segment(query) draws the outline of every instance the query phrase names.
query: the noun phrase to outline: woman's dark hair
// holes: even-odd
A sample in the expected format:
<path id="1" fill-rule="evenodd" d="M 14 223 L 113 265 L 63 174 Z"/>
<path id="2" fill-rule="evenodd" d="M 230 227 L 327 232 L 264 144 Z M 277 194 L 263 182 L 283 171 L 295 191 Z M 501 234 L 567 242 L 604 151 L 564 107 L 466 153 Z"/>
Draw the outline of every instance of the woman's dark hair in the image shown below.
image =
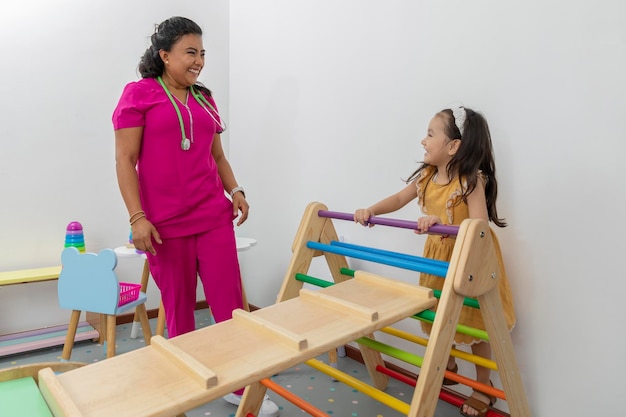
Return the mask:
<path id="1" fill-rule="evenodd" d="M 480 113 L 465 107 L 466 117 L 463 136 L 455 124 L 455 120 L 451 109 L 444 109 L 435 115 L 443 118 L 445 135 L 453 140 L 457 139 L 461 140 L 458 150 L 447 166 L 448 178 L 457 179 L 460 183 L 464 178 L 467 183 L 467 188 L 463 190 L 462 198 L 465 202 L 467 197 L 475 189 L 478 179 L 478 172 L 481 171 L 486 180 L 485 193 L 489 219 L 500 228 L 507 225 L 504 219 L 498 217 L 496 206 L 497 192 L 497 182 L 495 174 L 495 165 L 491 137 L 487 121 Z M 419 174 L 430 165 L 424 163 L 408 178 L 407 183 L 419 178 Z M 426 187 L 422 187 L 424 193 Z"/>
<path id="2" fill-rule="evenodd" d="M 157 26 L 151 38 L 151 45 L 145 52 L 141 58 L 138 66 L 138 70 L 142 78 L 156 78 L 163 75 L 165 67 L 159 53 L 160 50 L 171 51 L 172 46 L 184 36 L 189 34 L 193 34 L 202 36 L 202 30 L 199 25 L 187 18 L 183 17 L 175 16 L 164 21 Z M 195 87 L 211 96 L 211 92 L 206 87 L 198 82 Z"/>

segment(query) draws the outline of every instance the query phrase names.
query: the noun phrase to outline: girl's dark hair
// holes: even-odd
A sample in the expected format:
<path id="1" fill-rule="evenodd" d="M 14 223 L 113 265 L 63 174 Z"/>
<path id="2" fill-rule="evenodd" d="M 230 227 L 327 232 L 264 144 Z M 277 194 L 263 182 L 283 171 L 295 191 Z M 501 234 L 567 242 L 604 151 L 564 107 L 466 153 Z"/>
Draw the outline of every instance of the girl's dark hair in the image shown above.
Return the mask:
<path id="1" fill-rule="evenodd" d="M 138 70 L 142 78 L 156 78 L 163 75 L 165 67 L 164 63 L 159 54 L 159 50 L 171 51 L 173 45 L 181 39 L 184 35 L 193 34 L 202 36 L 202 30 L 199 25 L 187 18 L 183 17 L 175 16 L 164 21 L 157 26 L 151 37 L 151 45 L 142 56 L 138 65 Z M 196 83 L 195 87 L 204 92 L 210 96 L 212 92 L 200 83 Z"/>
<path id="2" fill-rule="evenodd" d="M 454 117 L 451 109 L 445 109 L 436 114 L 444 120 L 444 132 L 448 138 L 461 140 L 458 150 L 447 166 L 448 178 L 456 178 L 460 183 L 464 178 L 467 183 L 467 188 L 463 190 L 462 198 L 465 202 L 467 197 L 475 189 L 478 179 L 478 172 L 481 171 L 486 180 L 485 191 L 489 220 L 500 227 L 507 227 L 505 220 L 498 217 L 496 205 L 497 193 L 497 182 L 495 174 L 495 166 L 491 136 L 487 122 L 483 115 L 469 108 L 464 108 L 466 112 L 463 136 L 455 123 Z M 430 165 L 424 163 L 408 178 L 407 183 L 417 179 L 422 171 Z M 424 193 L 426 187 L 422 187 Z"/>

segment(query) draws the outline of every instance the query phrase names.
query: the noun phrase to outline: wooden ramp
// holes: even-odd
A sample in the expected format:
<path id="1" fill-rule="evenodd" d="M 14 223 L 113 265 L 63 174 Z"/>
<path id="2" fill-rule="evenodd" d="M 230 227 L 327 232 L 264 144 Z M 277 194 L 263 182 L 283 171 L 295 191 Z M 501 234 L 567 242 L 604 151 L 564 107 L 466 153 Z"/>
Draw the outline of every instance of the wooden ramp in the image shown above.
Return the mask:
<path id="1" fill-rule="evenodd" d="M 299 296 L 250 313 L 243 310 L 235 311 L 232 319 L 168 340 L 158 336 L 152 337 L 152 345 L 56 376 L 49 367 L 39 373 L 40 389 L 55 417 L 170 417 L 178 415 L 248 385 L 236 417 L 256 415 L 261 405 L 266 389 L 259 381 L 291 367 L 433 306 L 436 302 L 430 289 L 393 280 L 357 270 L 354 279 L 317 291 L 301 289 Z M 437 392 L 432 392 L 434 402 Z"/>
<path id="2" fill-rule="evenodd" d="M 293 255 L 275 305 L 250 313 L 243 310 L 234 311 L 233 319 L 168 340 L 158 336 L 152 338 L 150 346 L 58 375 L 48 368 L 39 372 L 39 388 L 55 417 L 173 417 L 241 388 L 247 387 L 235 417 L 247 417 L 257 414 L 267 388 L 260 381 L 286 369 L 365 336 L 373 337 L 374 332 L 434 306 L 436 302 L 430 289 L 356 270 L 353 280 L 339 272 L 348 266 L 346 257 L 330 247 L 338 240 L 330 215 L 349 221 L 352 216 L 328 212 L 325 205 L 315 202 L 307 207 L 292 246 Z M 420 373 L 407 417 L 433 417 L 465 296 L 475 298 L 479 303 L 512 417 L 531 417 L 530 411 L 505 319 L 498 288 L 501 270 L 489 224 L 481 220 L 467 219 L 457 229 L 454 251 L 445 273 L 445 281 Z M 307 273 L 313 258 L 324 255 L 335 284 L 317 291 L 305 289 L 298 277 Z M 387 377 L 375 369 L 384 363 L 379 352 L 360 343 L 361 352 L 374 386 L 383 391 L 387 384 Z"/>

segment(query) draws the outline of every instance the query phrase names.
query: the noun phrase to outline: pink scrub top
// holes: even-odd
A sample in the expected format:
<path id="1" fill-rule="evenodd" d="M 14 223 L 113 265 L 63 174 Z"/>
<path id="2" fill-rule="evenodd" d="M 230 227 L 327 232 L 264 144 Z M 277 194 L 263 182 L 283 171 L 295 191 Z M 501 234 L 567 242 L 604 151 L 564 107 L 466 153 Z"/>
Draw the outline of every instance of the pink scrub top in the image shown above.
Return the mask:
<path id="1" fill-rule="evenodd" d="M 162 238 L 182 237 L 204 232 L 226 225 L 234 220 L 231 201 L 225 196 L 223 185 L 211 152 L 214 135 L 221 131 L 220 127 L 189 92 L 187 102 L 189 112 L 182 103 L 176 101 L 182 117 L 187 138 L 194 138 L 188 151 L 181 149 L 182 138 L 179 120 L 175 108 L 157 80 L 153 78 L 146 78 L 126 85 L 112 117 L 114 130 L 143 126 L 143 135 L 137 165 L 141 204 L 147 218 L 154 224 Z M 217 109 L 212 97 L 208 97 L 209 102 Z M 219 114 L 212 114 L 219 121 Z"/>

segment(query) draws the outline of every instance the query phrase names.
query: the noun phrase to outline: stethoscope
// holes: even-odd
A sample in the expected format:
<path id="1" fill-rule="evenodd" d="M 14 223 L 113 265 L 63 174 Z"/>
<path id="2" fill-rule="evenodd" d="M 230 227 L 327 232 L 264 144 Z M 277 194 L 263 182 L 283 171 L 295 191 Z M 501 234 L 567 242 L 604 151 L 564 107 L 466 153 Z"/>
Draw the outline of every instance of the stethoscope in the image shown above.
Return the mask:
<path id="1" fill-rule="evenodd" d="M 176 111 L 180 126 L 182 139 L 181 142 L 181 149 L 186 151 L 189 150 L 193 141 L 193 120 L 191 112 L 187 106 L 189 113 L 191 124 L 191 140 L 186 137 L 183 119 L 180 110 L 168 88 L 163 81 L 160 75 L 157 79 L 164 90 Z M 220 128 L 222 132 L 227 128 L 219 116 L 219 114 L 212 104 L 192 85 L 190 88 L 191 94 L 198 103 L 209 115 Z M 217 118 L 209 111 L 209 107 L 218 117 Z"/>

